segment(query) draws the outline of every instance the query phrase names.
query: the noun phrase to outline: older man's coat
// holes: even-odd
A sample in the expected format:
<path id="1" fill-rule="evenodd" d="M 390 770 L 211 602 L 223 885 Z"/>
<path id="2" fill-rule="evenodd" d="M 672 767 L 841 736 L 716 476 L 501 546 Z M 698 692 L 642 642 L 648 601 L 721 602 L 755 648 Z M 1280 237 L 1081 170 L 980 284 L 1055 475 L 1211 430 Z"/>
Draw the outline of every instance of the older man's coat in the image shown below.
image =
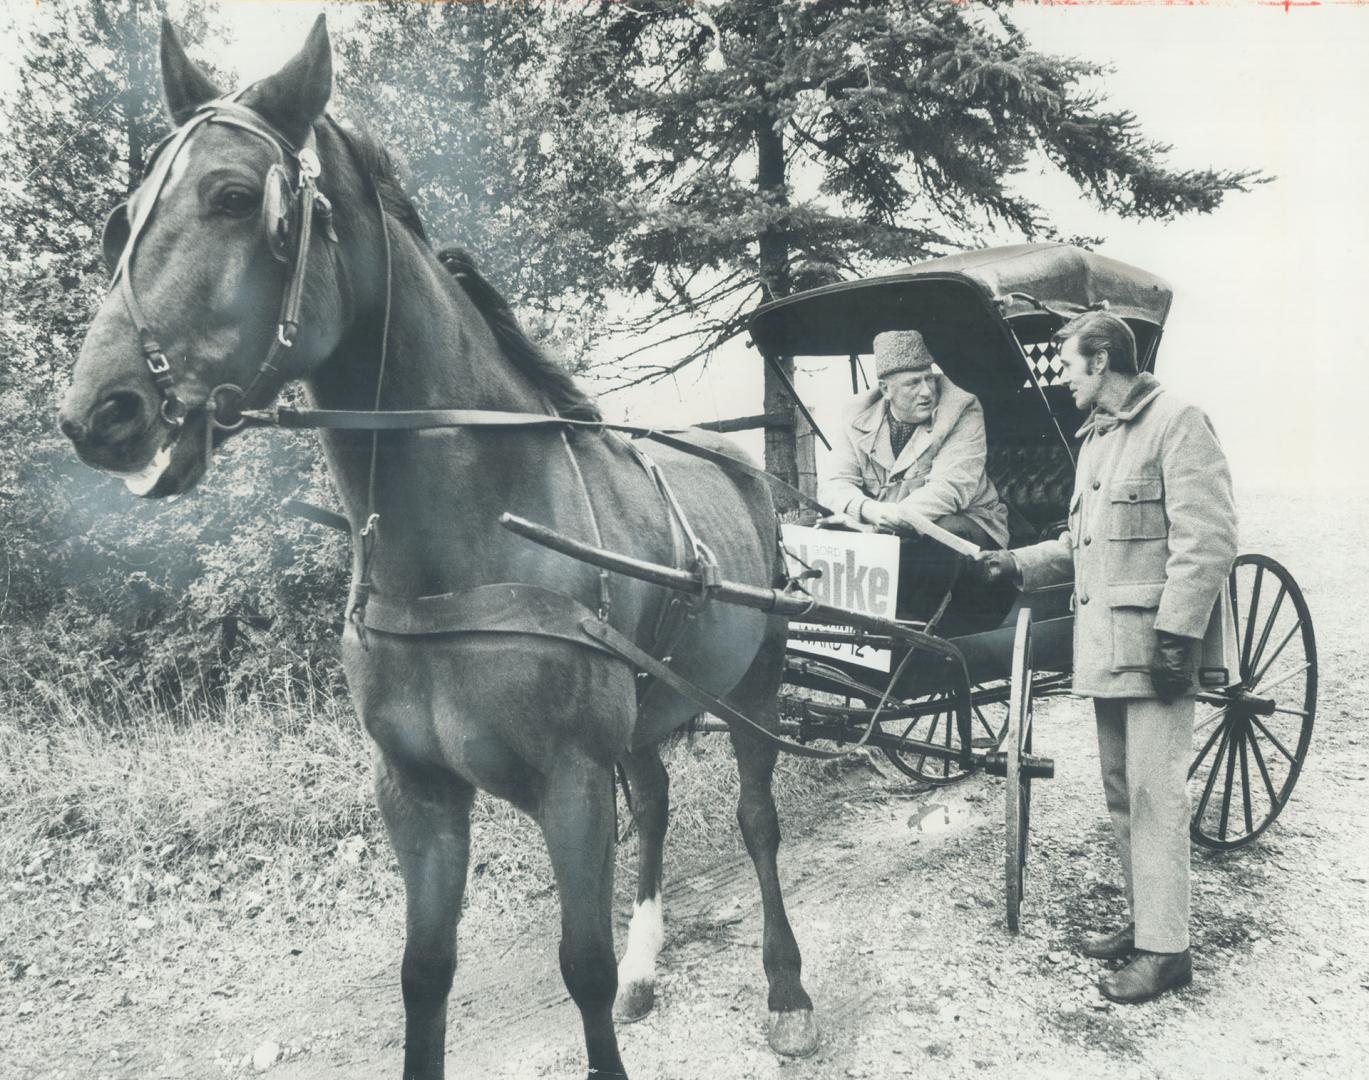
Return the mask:
<path id="1" fill-rule="evenodd" d="M 1229 467 L 1206 414 L 1166 392 L 1152 375 L 1141 374 L 1115 417 L 1096 410 L 1078 433 L 1083 437 L 1066 531 L 1058 538 L 1013 551 L 1028 589 L 1075 578 L 1074 692 L 1101 698 L 1154 698 L 1149 672 L 1157 629 L 1203 640 L 1198 674 L 1205 685 L 1225 684 L 1226 673 L 1235 680 L 1234 629 L 1229 605 L 1218 601 L 1236 555 L 1236 519 Z"/>
<path id="2" fill-rule="evenodd" d="M 889 505 L 895 510 L 893 523 L 915 531 L 914 520 L 899 521 L 898 510 L 905 508 L 932 520 L 959 513 L 977 523 L 997 544 L 1006 545 L 1008 538 L 1007 510 L 985 471 L 986 443 L 983 410 L 976 397 L 954 385 L 944 376 L 939 376 L 940 396 L 932 422 L 919 428 L 898 455 L 894 456 L 884 400 L 878 388 L 856 397 L 844 412 L 842 432 L 834 442 L 825 480 L 819 490 L 819 499 L 834 511 L 858 518 L 859 503 L 867 497 Z"/>

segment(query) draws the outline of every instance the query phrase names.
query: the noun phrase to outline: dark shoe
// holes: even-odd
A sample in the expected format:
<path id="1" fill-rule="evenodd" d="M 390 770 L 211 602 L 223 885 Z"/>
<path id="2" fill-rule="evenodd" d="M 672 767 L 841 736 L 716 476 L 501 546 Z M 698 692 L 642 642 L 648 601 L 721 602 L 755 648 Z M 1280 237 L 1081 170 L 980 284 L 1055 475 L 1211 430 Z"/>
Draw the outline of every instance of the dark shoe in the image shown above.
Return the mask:
<path id="1" fill-rule="evenodd" d="M 1134 935 L 1134 924 L 1129 924 L 1119 929 L 1107 933 L 1087 935 L 1079 949 L 1085 956 L 1097 959 L 1123 959 L 1135 952 Z"/>
<path id="2" fill-rule="evenodd" d="M 1106 976 L 1100 981 L 1099 988 L 1103 995 L 1114 1002 L 1125 1004 L 1141 1003 L 1156 998 L 1167 991 L 1189 985 L 1192 980 L 1191 951 L 1185 950 L 1179 953 L 1159 953 L 1140 951 L 1128 965 Z"/>

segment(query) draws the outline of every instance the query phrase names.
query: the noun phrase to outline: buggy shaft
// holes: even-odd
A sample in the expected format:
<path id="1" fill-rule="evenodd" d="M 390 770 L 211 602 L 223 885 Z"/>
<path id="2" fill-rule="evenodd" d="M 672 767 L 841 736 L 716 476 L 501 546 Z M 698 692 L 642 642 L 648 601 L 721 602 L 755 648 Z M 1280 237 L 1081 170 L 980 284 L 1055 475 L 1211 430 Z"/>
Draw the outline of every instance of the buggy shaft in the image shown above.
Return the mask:
<path id="1" fill-rule="evenodd" d="M 700 575 L 599 548 L 567 536 L 545 526 L 506 512 L 498 518 L 501 526 L 540 545 L 586 563 L 660 586 L 774 614 L 835 626 L 849 626 L 893 637 L 954 662 L 964 663 L 959 650 L 942 639 L 912 629 L 895 621 L 855 610 L 824 604 L 805 596 L 799 596 L 771 587 L 761 587 L 723 580 L 706 584 Z"/>

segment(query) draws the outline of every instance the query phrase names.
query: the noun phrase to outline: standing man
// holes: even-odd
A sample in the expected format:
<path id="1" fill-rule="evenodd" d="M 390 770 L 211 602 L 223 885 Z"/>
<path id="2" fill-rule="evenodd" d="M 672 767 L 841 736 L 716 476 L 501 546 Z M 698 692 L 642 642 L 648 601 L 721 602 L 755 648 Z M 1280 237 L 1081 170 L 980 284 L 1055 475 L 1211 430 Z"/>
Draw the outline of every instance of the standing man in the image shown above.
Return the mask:
<path id="1" fill-rule="evenodd" d="M 925 518 L 982 548 L 1002 549 L 1008 541 L 1007 511 L 986 471 L 986 441 L 983 411 L 977 398 L 949 381 L 934 365 L 932 355 L 918 330 L 879 332 L 873 342 L 878 388 L 857 396 L 847 409 L 818 494 L 823 503 L 853 520 L 905 535 L 900 554 L 898 611 L 926 618 L 953 580 L 956 556 L 937 542 L 916 536 L 918 518 Z"/>
<path id="2" fill-rule="evenodd" d="M 1236 555 L 1236 521 L 1229 468 L 1205 413 L 1167 393 L 1151 374 L 1138 374 L 1134 334 L 1122 319 L 1105 312 L 1089 312 L 1068 322 L 1056 335 L 1067 383 L 1080 410 L 1092 410 L 1079 434 L 1083 437 L 1066 531 L 1059 538 L 1009 552 L 982 552 L 975 564 L 984 580 L 1011 580 L 1029 589 L 1074 578 L 1075 588 L 1073 691 L 1094 699 L 1105 798 L 1119 846 L 1131 923 L 1085 940 L 1081 951 L 1094 958 L 1133 958 L 1099 983 L 1102 994 L 1119 1003 L 1139 1003 L 1191 982 L 1188 764 L 1191 760 L 1196 686 L 1227 684 L 1225 645 L 1235 639 L 1228 606 L 1217 602 Z"/>

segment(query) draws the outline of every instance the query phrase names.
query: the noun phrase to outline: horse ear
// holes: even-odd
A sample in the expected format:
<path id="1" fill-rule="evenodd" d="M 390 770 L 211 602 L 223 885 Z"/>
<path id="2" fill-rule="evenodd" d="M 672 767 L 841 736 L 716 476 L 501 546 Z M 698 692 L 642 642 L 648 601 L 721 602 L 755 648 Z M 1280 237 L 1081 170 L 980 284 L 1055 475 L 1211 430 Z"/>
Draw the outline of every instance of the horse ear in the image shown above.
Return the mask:
<path id="1" fill-rule="evenodd" d="M 331 47 L 324 14 L 319 14 L 302 49 L 279 71 L 258 83 L 244 100 L 296 145 L 303 143 L 314 121 L 322 115 L 331 94 L 333 73 Z"/>
<path id="2" fill-rule="evenodd" d="M 178 126 L 183 123 L 204 103 L 219 97 L 223 94 L 187 55 L 173 26 L 168 19 L 162 18 L 160 54 L 165 103 L 173 121 Z"/>

